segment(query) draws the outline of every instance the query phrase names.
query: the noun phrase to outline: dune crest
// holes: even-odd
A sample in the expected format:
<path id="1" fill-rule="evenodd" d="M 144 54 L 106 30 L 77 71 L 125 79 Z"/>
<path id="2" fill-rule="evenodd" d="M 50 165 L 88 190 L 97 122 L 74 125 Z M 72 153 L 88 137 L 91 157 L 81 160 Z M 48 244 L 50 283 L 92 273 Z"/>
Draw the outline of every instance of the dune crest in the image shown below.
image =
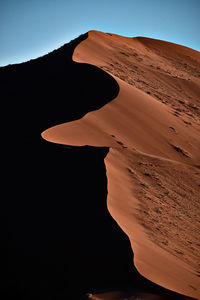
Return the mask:
<path id="1" fill-rule="evenodd" d="M 86 114 L 82 119 L 58 125 L 50 128 L 42 133 L 43 138 L 54 143 L 77 146 L 88 145 L 99 147 L 110 147 L 109 152 L 105 159 L 108 182 L 108 194 L 107 203 L 109 212 L 128 236 L 130 240 L 134 254 L 134 263 L 140 273 L 147 278 L 160 285 L 169 289 L 200 300 L 200 228 L 198 218 L 200 214 L 199 200 L 200 158 L 200 138 L 199 134 L 200 124 L 199 96 L 200 92 L 200 54 L 196 51 L 176 44 L 145 38 L 128 38 L 96 31 L 89 31 L 87 39 L 81 42 L 75 49 L 72 59 L 77 62 L 92 64 L 104 70 L 114 77 L 120 88 L 118 96 L 100 109 Z"/>

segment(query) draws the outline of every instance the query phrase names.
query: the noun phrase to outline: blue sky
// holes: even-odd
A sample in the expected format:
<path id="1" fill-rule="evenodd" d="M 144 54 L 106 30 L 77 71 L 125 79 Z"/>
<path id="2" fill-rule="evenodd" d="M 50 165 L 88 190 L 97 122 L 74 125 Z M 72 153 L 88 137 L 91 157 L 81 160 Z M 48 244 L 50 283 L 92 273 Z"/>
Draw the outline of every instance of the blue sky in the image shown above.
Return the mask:
<path id="1" fill-rule="evenodd" d="M 72 0 L 0 0 L 0 64 L 1 66 L 13 63 L 17 63 L 41 56 L 57 48 L 73 39 L 81 34 L 93 29 L 122 35 L 131 37 L 138 36 L 145 36 L 169 41 L 190 47 L 200 51 L 200 0 L 104 0 L 84 0 L 80 1 Z"/>

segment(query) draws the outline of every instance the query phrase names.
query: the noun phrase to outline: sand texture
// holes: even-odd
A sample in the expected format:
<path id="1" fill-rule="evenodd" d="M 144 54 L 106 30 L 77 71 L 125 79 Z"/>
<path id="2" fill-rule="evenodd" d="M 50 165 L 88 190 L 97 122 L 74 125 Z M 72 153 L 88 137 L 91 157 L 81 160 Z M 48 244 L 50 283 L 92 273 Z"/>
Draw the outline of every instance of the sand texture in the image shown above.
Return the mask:
<path id="1" fill-rule="evenodd" d="M 81 42 L 75 49 L 73 56 L 73 61 L 94 65 L 113 76 L 119 86 L 119 92 L 116 98 L 99 109 L 89 113 L 79 120 L 53 126 L 42 133 L 43 138 L 54 143 L 77 146 L 88 145 L 98 147 L 109 147 L 109 152 L 105 159 L 108 184 L 108 191 L 107 204 L 109 212 L 123 230 L 129 237 L 134 254 L 134 264 L 141 274 L 152 281 L 164 287 L 190 297 L 200 299 L 200 127 L 200 54 L 195 50 L 167 42 L 140 37 L 136 38 L 130 38 L 94 31 L 90 31 L 87 39 Z M 99 88 L 103 90 L 104 86 L 99 82 Z"/>

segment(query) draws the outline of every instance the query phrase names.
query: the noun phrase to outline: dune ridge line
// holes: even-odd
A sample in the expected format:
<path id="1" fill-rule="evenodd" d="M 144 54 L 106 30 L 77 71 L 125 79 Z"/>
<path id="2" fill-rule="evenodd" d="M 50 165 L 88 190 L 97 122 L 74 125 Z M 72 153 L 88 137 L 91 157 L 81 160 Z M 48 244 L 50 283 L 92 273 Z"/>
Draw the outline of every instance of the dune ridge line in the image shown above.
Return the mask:
<path id="1" fill-rule="evenodd" d="M 89 31 L 87 39 L 81 42 L 75 49 L 73 55 L 73 61 L 95 65 L 109 74 L 116 80 L 120 88 L 116 98 L 99 109 L 88 113 L 79 120 L 54 126 L 43 132 L 42 137 L 51 142 L 76 146 L 89 145 L 97 147 L 109 147 L 110 149 L 105 159 L 108 183 L 108 192 L 107 203 L 109 212 L 123 230 L 129 237 L 134 254 L 134 264 L 142 275 L 154 282 L 169 289 L 200 300 L 200 267 L 199 263 L 200 259 L 199 228 L 198 216 L 200 212 L 199 199 L 200 157 L 199 153 L 200 143 L 199 131 L 200 127 L 200 114 L 199 107 L 200 81 L 199 77 L 200 55 L 197 51 L 176 44 L 145 38 L 127 38 L 112 34 L 108 34 L 96 31 Z"/>

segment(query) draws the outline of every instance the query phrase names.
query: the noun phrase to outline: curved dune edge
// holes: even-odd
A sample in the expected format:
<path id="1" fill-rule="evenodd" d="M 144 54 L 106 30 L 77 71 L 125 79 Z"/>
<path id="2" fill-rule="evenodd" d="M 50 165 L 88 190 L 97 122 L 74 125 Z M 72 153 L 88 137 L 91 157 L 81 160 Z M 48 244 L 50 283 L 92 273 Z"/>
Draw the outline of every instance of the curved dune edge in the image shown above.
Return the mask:
<path id="1" fill-rule="evenodd" d="M 77 62 L 90 63 L 102 68 L 115 78 L 120 87 L 120 91 L 116 99 L 106 105 L 99 110 L 89 113 L 79 120 L 51 127 L 42 133 L 42 137 L 48 141 L 61 144 L 77 146 L 88 145 L 99 147 L 109 147 L 110 150 L 105 160 L 108 182 L 108 196 L 107 203 L 109 212 L 119 225 L 129 237 L 133 249 L 135 266 L 142 275 L 154 282 L 166 288 L 200 300 L 199 255 L 199 226 L 197 219 L 199 212 L 198 196 L 200 171 L 196 166 L 200 165 L 199 149 L 200 145 L 198 115 L 189 127 L 187 118 L 183 115 L 182 119 L 175 115 L 171 107 L 158 101 L 153 97 L 122 79 L 112 73 L 112 69 L 106 70 L 111 50 L 118 46 L 124 49 L 124 57 L 130 49 L 138 49 L 142 52 L 147 46 L 139 39 L 133 39 L 91 31 L 88 38 L 77 46 L 74 52 L 73 59 Z M 193 55 L 194 61 L 200 63 L 200 55 L 191 49 L 181 50 Z M 198 93 L 199 83 L 196 77 L 189 82 L 191 87 L 195 86 Z M 158 49 L 149 49 L 149 57 Z M 171 76 L 167 83 L 169 87 L 173 84 Z M 171 47 L 178 47 L 178 51 L 181 46 L 171 45 Z M 186 85 L 187 90 L 191 89 Z"/>

